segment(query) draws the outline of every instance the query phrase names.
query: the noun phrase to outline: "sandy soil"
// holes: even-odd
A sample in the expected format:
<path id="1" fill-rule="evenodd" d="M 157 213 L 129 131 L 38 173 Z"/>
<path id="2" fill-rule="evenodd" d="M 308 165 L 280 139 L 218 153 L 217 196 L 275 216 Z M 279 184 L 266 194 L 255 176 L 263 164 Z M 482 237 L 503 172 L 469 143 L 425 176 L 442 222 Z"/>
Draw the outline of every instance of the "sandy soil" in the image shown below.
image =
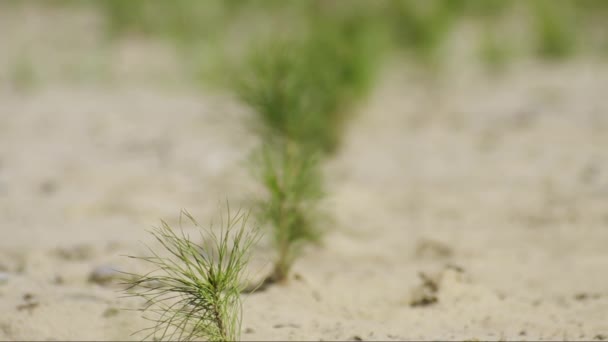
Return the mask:
<path id="1" fill-rule="evenodd" d="M 309 248 L 297 263 L 291 283 L 245 297 L 243 340 L 472 340 L 608 340 L 608 196 L 608 101 L 608 66 L 579 59 L 560 65 L 517 63 L 506 75 L 494 78 L 468 69 L 455 69 L 436 82 L 403 67 L 389 67 L 368 101 L 363 101 L 346 132 L 343 149 L 325 165 L 328 191 L 325 207 L 333 216 L 323 246 Z M 136 43 L 109 47 L 111 81 L 75 82 L 46 74 L 33 90 L 14 92 L 5 75 L 0 102 L 0 340 L 120 340 L 141 338 L 130 334 L 148 325 L 137 313 L 120 309 L 135 308 L 142 303 L 121 297 L 118 287 L 89 282 L 93 270 L 110 266 L 134 272 L 141 266 L 121 255 L 144 253 L 140 241 L 149 241 L 146 230 L 163 218 L 174 223 L 183 207 L 204 223 L 217 213 L 218 203 L 228 198 L 237 207 L 259 191 L 247 173 L 246 160 L 257 140 L 246 126 L 252 115 L 225 97 L 191 88 L 172 79 L 171 87 L 162 82 L 174 67 L 170 62 L 132 63 L 159 47 L 149 44 L 138 50 Z M 37 11 L 30 11 L 26 21 L 2 20 L 0 43 L 11 52 L 20 42 L 7 33 L 6 27 L 33 39 L 49 39 Z M 56 33 L 75 52 L 56 57 L 65 62 L 86 55 L 87 38 L 78 38 L 79 45 Z M 263 243 L 254 265 L 266 265 L 267 252 Z M 154 70 L 162 81 L 153 82 L 137 70 Z M 53 70 L 47 59 L 36 64 L 41 70 Z M 1 64 L 8 70 L 13 60 L 7 52 Z M 53 48 L 30 44 L 44 54 Z M 79 16 L 74 25 L 91 25 Z"/>

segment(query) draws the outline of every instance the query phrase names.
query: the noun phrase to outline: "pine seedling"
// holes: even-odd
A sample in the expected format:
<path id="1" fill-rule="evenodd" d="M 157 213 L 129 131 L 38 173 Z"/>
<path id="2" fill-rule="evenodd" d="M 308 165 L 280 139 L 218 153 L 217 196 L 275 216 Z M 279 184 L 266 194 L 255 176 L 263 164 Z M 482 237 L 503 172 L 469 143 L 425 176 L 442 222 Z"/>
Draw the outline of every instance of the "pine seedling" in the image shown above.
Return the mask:
<path id="1" fill-rule="evenodd" d="M 245 62 L 234 75 L 234 88 L 238 97 L 258 115 L 260 131 L 264 147 L 255 162 L 258 178 L 266 191 L 266 197 L 260 200 L 257 211 L 263 221 L 270 228 L 277 253 L 273 272 L 262 284 L 286 281 L 294 262 L 300 254 L 303 246 L 320 240 L 321 233 L 317 228 L 320 215 L 318 204 L 322 196 L 321 176 L 319 158 L 334 151 L 339 145 L 347 105 L 366 91 L 372 79 L 377 53 L 372 51 L 377 33 L 374 29 L 371 21 L 363 20 L 363 16 L 320 13 L 314 12 L 319 15 L 309 18 L 309 30 L 302 35 L 259 45 L 245 58 Z"/>
<path id="2" fill-rule="evenodd" d="M 320 16 L 310 20 L 311 29 L 301 36 L 276 40 L 258 45 L 245 56 L 244 63 L 232 70 L 235 82 L 232 86 L 240 100 L 254 110 L 260 119 L 261 134 L 267 142 L 276 138 L 290 140 L 303 148 L 326 153 L 333 152 L 339 145 L 347 106 L 368 89 L 373 77 L 378 56 L 375 41 L 378 36 L 371 23 L 357 16 L 350 15 L 343 18 Z"/>
<path id="3" fill-rule="evenodd" d="M 244 65 L 239 66 L 235 72 L 236 83 L 234 85 L 236 93 L 240 100 L 252 108 L 260 118 L 260 132 L 263 137 L 276 137 L 298 141 L 305 140 L 307 135 L 311 134 L 308 127 L 312 126 L 310 120 L 313 115 L 307 107 L 313 104 L 306 100 L 310 86 L 302 76 L 303 60 L 298 52 L 298 44 L 294 41 L 283 40 L 271 43 L 261 48 L 254 48 L 245 58 Z"/>
<path id="4" fill-rule="evenodd" d="M 257 230 L 248 228 L 247 221 L 249 214 L 238 212 L 232 216 L 228 207 L 226 219 L 222 216 L 221 229 L 217 233 L 211 228 L 200 228 L 201 245 L 196 243 L 182 231 L 179 235 L 165 222 L 150 232 L 161 245 L 166 255 L 162 255 L 152 248 L 147 247 L 152 256 L 134 257 L 154 266 L 154 270 L 143 275 L 131 274 L 126 291 L 129 296 L 141 297 L 147 301 L 141 310 L 145 318 L 155 323 L 144 330 L 147 334 L 144 339 L 189 341 L 202 339 L 210 341 L 237 341 L 240 337 L 242 308 L 240 298 L 240 294 L 243 288 L 243 274 L 248 262 L 250 249 L 258 238 Z M 183 216 L 199 227 L 193 217 L 186 212 L 182 212 L 180 222 Z"/>
<path id="5" fill-rule="evenodd" d="M 272 43 L 264 52 L 256 49 L 248 58 L 236 94 L 258 114 L 260 132 L 265 146 L 254 161 L 256 176 L 266 192 L 266 196 L 259 200 L 256 212 L 270 230 L 276 254 L 273 272 L 264 281 L 262 285 L 285 281 L 295 260 L 306 242 L 319 241 L 319 232 L 315 229 L 316 217 L 316 204 L 321 194 L 319 169 L 316 157 L 325 149 L 333 134 L 326 109 L 327 95 L 311 69 L 311 51 L 306 49 L 306 41 L 294 39 Z"/>
<path id="6" fill-rule="evenodd" d="M 258 130 L 266 142 L 287 140 L 311 150 L 328 150 L 335 135 L 331 117 L 335 114 L 333 101 L 337 98 L 337 92 L 339 88 L 335 87 L 335 72 L 324 73 L 326 60 L 322 60 L 323 53 L 311 51 L 315 42 L 307 38 L 292 38 L 273 41 L 255 48 L 245 57 L 245 62 L 236 73 L 235 91 L 241 101 L 253 109 L 259 118 Z"/>
<path id="7" fill-rule="evenodd" d="M 316 228 L 320 214 L 318 206 L 318 202 L 322 195 L 321 180 L 318 168 L 318 159 L 313 155 L 305 153 L 293 144 L 285 144 L 284 147 L 263 148 L 258 155 L 258 175 L 267 192 L 267 197 L 259 201 L 259 212 L 261 218 L 271 229 L 273 242 L 277 253 L 272 274 L 264 282 L 265 284 L 286 281 L 292 266 L 305 244 L 318 242 L 320 238 L 320 233 Z"/>
<path id="8" fill-rule="evenodd" d="M 307 55 L 306 66 L 306 74 L 312 79 L 308 82 L 312 87 L 317 110 L 320 114 L 318 126 L 315 131 L 321 130 L 327 133 L 318 136 L 315 140 L 319 141 L 323 152 L 333 153 L 340 145 L 344 124 L 352 113 L 352 105 L 365 96 L 369 90 L 376 74 L 385 43 L 380 26 L 373 18 L 359 13 L 355 12 L 351 14 L 329 13 L 318 13 L 311 21 L 312 29 L 304 45 L 302 55 Z"/>

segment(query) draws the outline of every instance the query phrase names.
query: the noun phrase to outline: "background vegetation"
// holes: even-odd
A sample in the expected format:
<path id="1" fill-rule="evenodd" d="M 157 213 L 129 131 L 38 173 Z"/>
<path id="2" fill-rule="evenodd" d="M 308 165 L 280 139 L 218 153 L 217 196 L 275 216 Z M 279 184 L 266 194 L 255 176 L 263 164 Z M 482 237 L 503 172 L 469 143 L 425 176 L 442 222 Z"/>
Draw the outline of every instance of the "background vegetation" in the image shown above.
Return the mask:
<path id="1" fill-rule="evenodd" d="M 179 0 L 168 2 L 101 0 L 96 2 L 107 18 L 107 31 L 113 37 L 134 33 L 167 39 L 175 43 L 194 44 L 215 39 L 225 39 L 228 31 L 240 21 L 246 22 L 249 30 L 240 32 L 249 40 L 262 31 L 260 22 L 267 22 L 269 32 L 297 34 L 298 29 L 308 26 L 314 30 L 328 30 L 328 27 L 346 19 L 347 23 L 327 36 L 327 41 L 317 44 L 332 43 L 344 44 L 346 39 L 358 39 L 374 30 L 383 32 L 391 36 L 392 46 L 401 49 L 413 58 L 424 61 L 450 57 L 440 53 L 447 38 L 464 23 L 489 27 L 499 30 L 503 21 L 510 20 L 522 25 L 525 31 L 522 36 L 510 35 L 482 39 L 485 44 L 497 45 L 522 40 L 523 53 L 532 53 L 544 58 L 560 58 L 582 50 L 587 51 L 606 48 L 607 37 L 596 34 L 601 30 L 601 21 L 608 9 L 608 4 L 601 0 L 543 0 L 533 1 L 515 0 L 511 1 L 489 0 L 386 0 L 374 1 L 354 0 L 347 3 L 333 0 L 293 1 L 212 0 L 203 2 L 190 0 Z M 351 56 L 351 58 L 364 58 L 367 56 Z"/>

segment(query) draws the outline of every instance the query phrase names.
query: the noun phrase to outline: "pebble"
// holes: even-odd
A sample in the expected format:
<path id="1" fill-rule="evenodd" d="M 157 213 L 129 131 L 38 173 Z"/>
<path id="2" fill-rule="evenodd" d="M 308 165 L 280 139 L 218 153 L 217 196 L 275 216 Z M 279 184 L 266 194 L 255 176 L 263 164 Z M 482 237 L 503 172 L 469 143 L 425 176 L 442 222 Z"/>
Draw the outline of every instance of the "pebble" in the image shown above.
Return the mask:
<path id="1" fill-rule="evenodd" d="M 94 256 L 94 252 L 92 247 L 86 244 L 77 245 L 68 247 L 61 247 L 55 250 L 54 254 L 62 259 L 70 261 L 77 261 L 88 260 Z"/>
<path id="2" fill-rule="evenodd" d="M 121 273 L 113 267 L 109 266 L 99 266 L 92 270 L 87 281 L 101 285 L 106 285 L 117 280 L 121 278 Z"/>
<path id="3" fill-rule="evenodd" d="M 107 318 L 115 316 L 119 314 L 120 313 L 119 309 L 112 307 L 110 307 L 105 310 L 102 315 L 105 318 Z"/>
<path id="4" fill-rule="evenodd" d="M 289 323 L 285 324 L 276 324 L 272 327 L 277 329 L 284 328 L 300 328 L 300 325 L 292 323 Z"/>

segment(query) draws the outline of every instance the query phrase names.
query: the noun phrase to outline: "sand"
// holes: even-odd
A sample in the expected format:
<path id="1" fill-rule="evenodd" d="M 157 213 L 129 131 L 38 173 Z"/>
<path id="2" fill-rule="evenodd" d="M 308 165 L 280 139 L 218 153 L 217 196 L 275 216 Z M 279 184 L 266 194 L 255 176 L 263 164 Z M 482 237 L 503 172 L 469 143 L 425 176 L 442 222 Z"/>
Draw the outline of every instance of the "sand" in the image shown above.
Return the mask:
<path id="1" fill-rule="evenodd" d="M 608 340 L 608 176 L 608 101 L 608 66 L 581 57 L 558 65 L 519 61 L 503 76 L 491 76 L 469 68 L 456 68 L 436 81 L 398 63 L 387 67 L 369 98 L 361 101 L 346 129 L 342 148 L 323 165 L 328 193 L 323 206 L 331 214 L 323 244 L 305 250 L 287 284 L 245 297 L 242 340 Z M 150 324 L 131 310 L 142 304 L 136 300 L 120 298 L 120 287 L 89 282 L 90 272 L 103 267 L 139 272 L 143 266 L 123 256 L 145 253 L 141 242 L 151 241 L 146 231 L 163 219 L 176 224 L 181 208 L 189 210 L 202 224 L 217 216 L 219 204 L 228 198 L 234 207 L 245 206 L 260 190 L 248 173 L 247 160 L 258 140 L 247 123 L 253 115 L 224 94 L 197 89 L 173 76 L 176 68 L 170 53 L 151 54 L 160 47 L 150 42 L 103 47 L 110 59 L 104 77 L 80 80 L 62 78 L 49 71 L 30 89 L 15 90 L 4 73 L 0 105 L 0 340 L 122 340 L 142 338 L 132 333 Z M 37 52 L 36 70 L 51 70 L 58 60 L 68 65 L 84 55 L 99 37 L 65 38 L 66 23 L 47 33 L 40 20 L 54 21 L 60 14 L 45 17 L 36 9 L 28 9 L 25 21 L 9 20 L 11 13 L 4 12 L 0 40 L 3 51 L 11 51 L 24 42 L 11 36 L 17 34 L 42 41 L 53 35 L 72 49 L 61 53 L 49 45 L 29 44 Z M 252 265 L 253 276 L 261 276 L 272 255 L 266 240 L 261 242 Z M 73 16 L 72 29 L 93 24 L 80 16 Z M 142 56 L 158 55 L 160 61 L 136 63 Z M 1 60 L 6 71 L 13 61 L 10 52 Z"/>

